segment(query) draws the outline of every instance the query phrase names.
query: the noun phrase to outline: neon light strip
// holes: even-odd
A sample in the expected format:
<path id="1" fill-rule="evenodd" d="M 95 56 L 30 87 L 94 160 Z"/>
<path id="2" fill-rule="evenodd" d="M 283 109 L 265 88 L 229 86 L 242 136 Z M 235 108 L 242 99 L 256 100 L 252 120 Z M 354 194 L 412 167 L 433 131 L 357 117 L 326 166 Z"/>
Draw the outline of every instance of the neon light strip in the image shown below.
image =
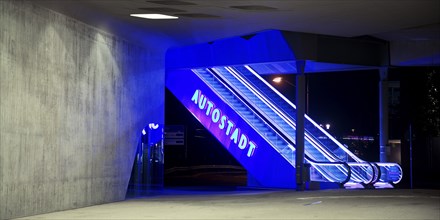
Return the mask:
<path id="1" fill-rule="evenodd" d="M 339 168 L 344 166 L 340 164 L 319 164 L 312 162 L 311 162 L 307 160 L 315 169 L 317 169 L 320 174 L 330 182 L 340 182 L 344 180 L 338 180 L 338 178 L 334 177 L 330 177 L 327 173 L 333 174 L 333 173 L 329 171 L 325 172 L 321 170 L 322 168 L 320 167 L 330 166 L 335 166 L 340 170 Z M 341 172 L 346 176 L 347 176 L 347 173 L 345 172 Z M 336 180 L 338 181 L 333 181 Z"/>
<path id="2" fill-rule="evenodd" d="M 399 170 L 399 179 L 397 181 L 393 181 L 394 184 L 396 184 L 400 182 L 403 178 L 403 171 L 399 164 L 394 163 L 378 162 L 377 164 L 381 167 L 385 168 L 388 172 L 389 168 L 393 167 L 397 167 Z"/>
<path id="3" fill-rule="evenodd" d="M 264 102 L 264 104 L 268 105 L 270 108 L 272 110 L 279 115 L 282 116 L 283 120 L 284 120 L 290 124 L 292 124 L 295 122 L 289 118 L 285 113 L 279 110 L 276 106 L 272 104 L 272 102 L 268 100 L 265 96 L 261 95 L 260 92 L 256 91 L 245 79 L 232 68 L 230 67 L 226 67 L 226 69 L 230 71 L 232 73 L 235 78 L 239 79 L 240 82 L 245 85 L 248 90 L 249 90 L 258 97 Z"/>
<path id="4" fill-rule="evenodd" d="M 248 83 L 245 79 L 232 68 L 230 67 L 225 67 L 226 70 L 241 83 L 258 98 L 275 113 L 279 116 L 290 126 L 295 130 L 296 130 L 296 124 L 291 118 L 284 114 L 284 112 L 280 110 L 268 100 L 265 96 L 261 95 L 261 93 L 253 88 L 253 86 Z M 335 162 L 336 160 L 337 159 L 331 157 L 331 155 L 328 155 L 328 152 L 323 150 L 318 143 L 317 143 L 311 138 L 310 137 L 308 133 L 304 133 L 308 141 L 323 155 L 331 162 Z M 285 131 L 283 132 L 288 132 L 278 126 L 278 123 L 271 122 L 279 129 Z M 291 140 L 295 145 L 296 141 L 295 140 Z M 290 135 L 286 135 L 287 136 L 290 140 Z M 266 117 L 270 119 L 270 118 L 267 114 Z"/>
<path id="5" fill-rule="evenodd" d="M 354 159 L 358 159 L 361 160 L 354 155 L 344 147 L 337 141 L 330 135 L 306 115 L 306 117 L 311 123 L 328 137 L 336 143 L 339 147 L 343 149 L 343 151 L 349 155 Z M 285 96 L 280 95 L 278 91 L 273 89 L 272 86 L 265 81 L 261 81 L 264 83 L 280 96 L 283 99 L 288 103 L 294 108 L 296 108 L 296 106 L 284 97 Z M 320 145 L 312 138 L 307 134 L 305 135 L 310 143 L 316 148 L 316 145 Z M 397 166 L 399 170 L 400 171 L 401 171 L 401 167 L 396 164 L 391 163 L 387 164 L 383 163 L 381 164 L 377 164 L 382 167 L 387 165 L 392 166 Z M 369 175 L 368 168 L 368 167 L 364 165 L 354 165 L 363 168 L 367 175 L 368 173 Z M 321 175 L 325 176 L 328 180 L 333 179 L 326 175 L 326 172 L 320 171 Z M 264 102 L 264 99 L 263 101 L 260 93 L 260 95 L 256 94 L 255 93 L 254 91 L 250 89 L 250 91 L 254 93 L 257 97 Z M 252 71 L 253 70 L 248 68 L 249 71 L 256 76 L 256 77 L 261 79 L 258 74 L 254 74 L 256 73 Z M 286 121 L 286 116 L 283 114 L 277 114 Z M 274 111 L 274 107 L 272 105 L 268 105 L 267 102 L 265 104 L 269 107 Z M 295 123 L 292 123 L 292 122 L 289 117 L 288 120 L 293 124 L 294 128 L 295 130 L 296 128 Z M 316 149 L 321 152 L 323 155 L 327 155 L 324 152 L 323 153 L 319 147 Z M 231 73 L 231 69 L 235 74 L 237 74 L 233 69 L 229 67 L 230 68 L 228 72 Z M 289 145 L 286 146 L 293 150 L 293 146 Z M 365 182 L 357 178 L 354 178 L 355 181 L 360 180 L 361 182 Z M 338 169 L 340 169 L 341 165 L 336 165 Z M 208 82 L 207 84 L 205 80 L 204 80 L 207 85 L 211 85 Z M 275 150 L 279 152 L 279 151 L 276 147 Z M 215 89 L 213 90 L 219 95 Z M 249 85 L 244 85 L 249 88 Z M 282 138 L 277 135 L 277 138 Z M 264 135 L 262 136 L 267 140 Z M 232 75 L 236 78 L 238 77 L 236 76 Z M 221 81 L 219 82 L 223 84 Z M 247 104 L 241 103 L 245 105 Z M 325 157 L 328 159 L 330 158 Z M 290 162 L 289 158 L 288 161 Z M 355 176 L 357 176 L 356 173 Z M 252 124 L 251 122 L 250 125 Z"/>
<path id="6" fill-rule="evenodd" d="M 215 68 L 211 68 L 214 72 L 218 74 L 224 81 L 229 82 L 228 80 L 224 78 L 223 74 L 220 72 L 218 67 L 213 67 Z M 293 165 L 294 165 L 292 161 L 283 154 L 276 148 L 274 149 L 278 152 L 285 158 Z M 242 92 L 238 89 L 237 89 L 232 83 L 228 86 L 236 88 L 234 89 L 239 92 L 241 96 L 245 97 L 245 95 L 241 93 Z M 258 130 L 257 128 L 252 125 L 254 124 L 250 122 L 243 118 L 244 120 L 248 122 L 248 124 L 256 130 Z M 267 142 L 268 140 L 268 143 L 272 143 L 273 142 L 268 139 L 267 139 L 265 135 L 262 135 Z M 264 119 L 263 119 L 257 115 L 254 111 L 252 111 L 254 114 L 256 116 L 262 121 L 264 122 Z M 285 142 L 287 143 L 287 141 L 283 138 L 277 134 L 277 138 L 279 138 Z M 250 107 L 242 101 L 243 104 L 246 105 L 250 110 Z M 221 83 L 224 85 L 226 84 Z M 240 100 L 242 99 L 240 98 L 239 98 Z M 288 144 L 285 145 L 288 146 Z M 274 133 L 276 133 L 275 131 Z"/>
<path id="7" fill-rule="evenodd" d="M 361 162 L 365 162 L 359 158 L 352 153 L 352 152 L 347 149 L 338 141 L 331 135 L 327 132 L 315 122 L 306 114 L 305 113 L 305 118 L 310 122 L 317 128 L 320 130 L 336 144 L 345 152 L 351 156 L 351 157 L 357 161 Z M 265 80 L 260 77 L 259 74 L 254 71 L 250 66 L 246 65 L 244 65 L 246 69 L 248 69 L 252 74 L 258 78 L 263 82 L 271 89 L 277 94 L 290 105 L 294 108 L 296 109 L 296 106 L 289 100 L 283 95 L 280 93 Z"/>
<path id="8" fill-rule="evenodd" d="M 216 89 L 208 82 L 205 79 L 199 71 L 198 69 L 192 69 L 193 72 L 207 85 L 212 89 L 217 96 L 222 97 L 223 97 L 222 95 L 218 93 L 217 89 Z M 240 99 L 241 104 L 245 105 L 246 107 L 250 109 L 250 107 L 245 104 L 241 98 L 232 93 L 231 90 L 228 85 L 224 84 L 224 83 L 217 79 L 218 82 L 230 92 L 237 98 Z M 295 166 L 294 161 L 289 159 L 285 155 L 281 153 L 281 151 L 276 148 L 273 149 L 276 151 L 288 161 L 293 166 Z M 254 124 L 250 122 L 246 119 L 242 117 L 242 119 L 248 123 L 251 127 L 257 131 L 258 131 L 258 129 L 252 125 Z M 265 135 L 261 135 L 263 139 L 265 139 L 268 143 L 272 143 Z M 211 75 L 216 78 L 209 70 L 202 69 L 207 72 Z M 256 113 L 251 110 L 253 114 L 263 121 Z M 231 104 L 226 98 L 226 102 L 231 106 L 232 106 L 232 102 Z M 279 138 L 283 141 L 288 142 L 279 136 L 276 137 Z M 223 99 L 225 101 L 224 97 Z"/>
<path id="9" fill-rule="evenodd" d="M 341 144 L 332 136 L 324 130 L 315 122 L 307 115 L 305 113 L 305 118 L 310 122 L 328 137 L 340 147 L 344 152 L 358 160 L 360 162 L 364 162 L 364 161 L 355 156 L 352 152 L 347 149 Z M 246 65 L 244 65 L 247 70 L 249 71 L 262 82 L 266 84 L 270 89 L 278 95 L 285 101 L 294 108 L 296 109 L 296 106 L 289 100 L 283 95 L 280 93 L 265 80 L 260 77 L 259 74 L 254 71 L 250 66 Z M 317 146 L 315 145 L 320 146 L 317 142 L 312 139 L 306 132 L 305 135 L 310 143 L 316 147 Z M 365 182 L 362 177 L 357 175 L 357 173 L 352 173 L 352 177 L 356 179 L 358 179 L 358 181 Z M 323 153 L 320 148 L 321 147 L 317 147 L 318 151 L 319 151 L 324 154 L 322 155 L 327 155 L 327 152 Z"/>
<path id="10" fill-rule="evenodd" d="M 226 81 L 228 81 L 228 80 L 224 78 L 222 73 L 221 73 L 219 69 L 215 68 L 212 68 L 212 70 L 218 74 L 220 76 Z M 328 172 L 320 171 L 321 174 L 329 180 L 336 179 L 331 177 L 326 174 Z M 341 170 L 341 167 L 344 168 L 343 166 L 337 165 L 336 165 L 338 169 L 346 176 L 347 175 L 347 171 L 345 169 Z M 226 68 L 226 69 L 231 75 L 237 79 L 237 76 L 230 72 L 234 70 L 230 68 Z M 261 101 L 261 94 L 259 95 L 255 94 L 255 90 L 254 92 L 250 87 L 249 89 L 249 85 L 245 85 L 249 90 L 259 97 Z M 291 158 L 286 158 L 287 157 L 275 148 L 279 153 L 290 162 L 290 160 L 292 165 L 293 163 L 294 162 L 289 159 Z M 319 148 L 317 148 L 319 152 L 323 155 L 326 155 L 326 152 Z M 293 146 L 289 145 L 287 145 L 291 150 Z M 230 86 L 234 86 L 232 82 Z M 307 136 L 309 140 L 311 138 Z M 233 72 L 238 75 L 235 71 Z M 237 80 L 240 82 L 240 79 Z M 242 78 L 241 81 L 244 81 Z M 328 159 L 327 157 L 329 156 L 326 156 L 327 160 Z M 266 105 L 268 104 L 266 103 L 265 103 Z M 313 141 L 312 144 L 313 146 Z"/>
<path id="11" fill-rule="evenodd" d="M 322 128 L 315 122 L 306 114 L 305 113 L 305 118 L 310 122 L 317 128 L 322 132 L 329 138 L 341 149 L 349 156 L 358 162 L 365 162 L 365 161 L 359 158 L 346 148 L 338 141 L 335 138 Z M 268 83 L 257 74 L 250 66 L 246 65 L 245 64 L 245 68 L 250 71 L 253 75 L 259 79 L 264 83 L 273 91 L 280 96 L 280 97 L 294 108 L 296 109 L 296 106 L 275 89 Z M 396 166 L 400 169 L 400 174 L 402 174 L 402 171 L 401 167 L 397 164 L 393 163 L 392 162 L 390 166 Z M 387 166 L 387 164 L 381 163 L 375 163 L 381 167 L 386 166 Z M 402 175 L 401 175 L 399 179 L 396 183 L 400 182 L 402 178 Z M 365 170 L 363 170 L 367 173 L 369 173 Z M 363 169 L 368 169 L 366 168 L 361 168 Z"/>
<path id="12" fill-rule="evenodd" d="M 280 93 L 265 80 L 260 77 L 258 73 L 255 72 L 252 68 L 247 65 L 245 65 L 245 68 L 248 70 L 256 77 L 267 86 L 274 92 L 278 95 L 285 101 L 289 104 L 295 109 L 296 109 L 296 106 L 291 102 L 285 96 Z M 315 138 L 311 138 L 310 134 L 306 133 L 304 134 L 313 145 L 317 146 L 321 146 L 321 144 L 319 144 L 313 139 Z M 290 120 L 290 117 L 286 116 L 283 113 L 283 116 L 289 118 L 289 120 L 286 120 L 293 124 L 295 131 L 296 129 L 296 122 L 292 122 L 294 121 Z M 324 151 L 324 152 L 318 147 L 318 150 L 324 155 L 331 157 L 332 156 L 328 155 L 328 152 Z M 305 117 L 310 121 L 310 120 L 313 122 L 305 113 Z M 315 123 L 313 124 L 322 130 L 322 128 Z M 334 162 L 338 159 L 334 158 L 330 158 L 334 160 L 331 162 Z M 329 136 L 328 132 L 327 135 L 328 136 Z M 328 159 L 331 161 L 328 157 L 327 159 Z M 334 141 L 336 141 L 335 138 Z M 284 118 L 283 119 L 286 121 Z"/>
<path id="13" fill-rule="evenodd" d="M 269 101 L 262 95 L 257 91 L 231 67 L 225 67 L 226 70 L 230 73 L 237 79 L 249 90 L 261 100 L 267 106 L 285 121 L 294 129 L 296 130 L 296 123 L 291 120 L 290 117 L 287 116 Z M 328 151 L 323 151 L 323 150 L 317 142 L 312 138 L 310 136 L 308 133 L 305 133 L 306 138 L 308 142 L 312 144 L 316 150 L 320 152 L 329 162 L 336 162 L 336 159 L 331 157 L 331 155 L 328 155 Z M 346 175 L 347 175 L 348 171 L 342 166 L 337 166 L 337 167 L 340 171 Z M 356 179 L 360 179 L 357 181 L 364 182 L 362 178 L 354 178 Z M 323 176 L 325 172 L 323 171 L 320 172 Z M 332 179 L 327 176 L 325 177 L 329 179 L 328 180 Z M 218 70 L 214 70 L 218 73 L 222 74 L 216 71 Z M 294 139 L 292 141 L 295 143 Z M 257 79 L 261 80 L 261 78 Z M 289 135 L 286 136 L 290 137 Z M 263 82 L 265 82 L 264 79 Z M 283 130 L 285 129 L 280 129 Z M 357 176 L 352 176 L 355 177 Z"/>

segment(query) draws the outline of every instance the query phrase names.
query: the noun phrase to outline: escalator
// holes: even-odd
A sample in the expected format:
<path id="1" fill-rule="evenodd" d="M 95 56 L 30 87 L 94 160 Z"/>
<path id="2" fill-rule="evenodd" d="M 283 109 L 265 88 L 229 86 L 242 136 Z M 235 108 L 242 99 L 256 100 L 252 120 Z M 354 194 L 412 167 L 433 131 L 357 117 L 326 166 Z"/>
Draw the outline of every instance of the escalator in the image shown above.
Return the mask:
<path id="1" fill-rule="evenodd" d="M 227 66 L 223 67 L 171 70 L 167 75 L 167 87 L 208 130 L 214 135 L 249 172 L 260 186 L 290 188 L 295 187 L 295 106 L 267 83 L 249 66 Z M 366 162 L 358 158 L 308 117 L 306 115 L 305 130 L 305 155 L 306 163 L 310 164 L 310 181 L 336 183 L 343 184 L 348 183 L 373 184 L 377 182 L 396 183 L 401 180 L 401 169 L 397 164 L 389 163 L 376 163 Z M 183 85 L 182 82 L 190 82 Z"/>
<path id="2" fill-rule="evenodd" d="M 295 155 L 296 107 L 269 84 L 259 76 L 265 74 L 283 74 L 288 73 L 305 74 L 317 72 L 333 72 L 351 70 L 376 70 L 389 65 L 388 43 L 380 40 L 360 38 L 350 38 L 275 30 L 268 30 L 252 34 L 222 39 L 211 42 L 170 49 L 166 55 L 166 86 L 176 97 L 219 141 L 246 169 L 252 180 L 252 184 L 267 187 L 294 188 L 296 184 L 295 175 L 299 172 L 305 172 L 310 180 L 321 184 L 334 183 L 345 186 L 356 185 L 372 187 L 378 184 L 390 185 L 398 183 L 402 178 L 402 170 L 397 163 L 379 163 L 364 161 L 355 155 L 306 115 L 304 125 L 304 144 L 305 162 L 309 170 L 301 171 L 295 170 Z"/>
<path id="3" fill-rule="evenodd" d="M 396 183 L 400 181 L 401 177 L 401 170 L 399 165 L 391 163 L 373 163 L 364 161 L 355 155 L 314 122 L 311 118 L 306 115 L 305 128 L 305 147 L 306 155 L 317 160 L 329 162 L 334 162 L 339 161 L 346 162 L 350 165 L 352 172 L 352 176 L 350 182 L 356 182 L 364 184 L 372 184 L 376 182 L 389 182 Z M 272 105 L 280 114 L 276 114 L 261 107 L 261 111 L 268 113 L 267 116 L 281 126 L 283 130 L 288 134 L 294 134 L 295 130 L 295 115 L 296 109 L 294 105 L 274 88 L 264 80 L 249 66 L 222 67 L 212 68 L 226 77 L 230 83 L 235 85 L 237 89 L 243 91 L 248 90 L 247 97 L 258 106 L 261 106 L 261 99 L 267 100 L 268 105 Z M 282 122 L 281 115 L 288 117 Z M 252 96 L 249 91 L 253 92 Z M 292 135 L 292 139 L 296 138 Z M 321 152 L 329 152 L 326 154 Z M 260 100 L 257 96 L 261 97 Z"/>

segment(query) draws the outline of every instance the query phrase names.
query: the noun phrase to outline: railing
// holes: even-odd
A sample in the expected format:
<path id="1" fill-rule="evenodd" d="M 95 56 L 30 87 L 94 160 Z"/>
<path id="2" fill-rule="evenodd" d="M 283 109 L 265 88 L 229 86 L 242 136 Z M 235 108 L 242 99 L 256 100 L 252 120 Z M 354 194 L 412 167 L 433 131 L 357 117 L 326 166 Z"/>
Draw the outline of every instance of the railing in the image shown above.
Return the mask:
<path id="1" fill-rule="evenodd" d="M 324 147 L 333 153 L 340 160 L 344 160 L 348 162 L 368 163 L 359 158 L 351 152 L 307 115 L 305 115 L 306 119 L 305 123 L 306 133 L 307 134 L 316 141 L 314 142 Z M 241 73 L 249 83 L 259 83 L 258 85 L 254 85 L 255 88 L 260 90 L 269 89 L 269 92 L 265 92 L 262 94 L 277 94 L 272 96 L 272 97 L 280 98 L 292 108 L 286 109 L 282 105 L 277 105 L 283 111 L 289 113 L 289 115 L 294 121 L 294 114 L 292 114 L 296 108 L 294 104 L 292 103 L 268 83 L 264 80 L 254 71 L 250 67 L 245 65 L 246 66 L 233 67 L 237 68 L 237 72 Z M 402 178 L 402 171 L 400 165 L 393 163 L 371 163 L 371 166 L 361 166 L 364 172 L 368 171 L 374 173 L 372 181 L 365 181 L 371 184 L 375 183 L 376 181 L 398 183 Z M 313 135 L 313 133 L 318 133 L 318 137 Z M 319 136 L 325 137 L 325 139 L 320 139 Z M 246 74 L 247 72 L 251 74 Z M 279 104 L 280 102 L 275 103 Z"/>
<path id="2" fill-rule="evenodd" d="M 328 158 L 333 162 L 344 160 L 348 162 L 357 162 L 352 181 L 359 182 L 366 184 L 371 184 L 377 181 L 388 181 L 392 180 L 393 184 L 401 180 L 401 176 L 395 175 L 391 180 L 388 176 L 381 175 L 381 169 L 378 164 L 366 162 L 360 159 L 336 140 L 306 115 L 306 138 L 322 154 Z M 281 109 L 273 104 L 275 100 L 267 100 L 271 98 L 264 95 L 267 94 L 260 91 L 261 87 L 258 87 L 260 89 L 253 89 L 258 86 L 253 85 L 249 79 L 246 80 L 239 72 L 232 67 L 223 67 L 238 80 L 257 97 L 264 102 L 266 106 L 267 106 L 287 123 L 292 125 L 291 127 L 295 129 L 294 117 L 292 117 L 294 111 L 287 111 L 285 109 Z M 324 143 L 309 130 L 313 130 L 317 133 L 324 134 L 325 139 L 331 140 Z M 295 106 L 283 96 L 279 94 L 281 98 L 285 100 L 292 108 L 294 110 Z M 256 73 L 251 71 L 253 70 L 246 66 L 244 67 L 257 78 L 260 77 Z M 263 82 L 276 93 L 278 92 L 266 82 L 260 79 L 260 82 Z M 399 167 L 395 170 L 401 171 L 400 167 L 396 164 L 392 165 Z M 385 167 L 382 167 L 382 170 L 389 169 Z M 286 112 L 290 113 L 288 118 Z M 333 155 L 327 153 L 332 151 Z"/>
<path id="3" fill-rule="evenodd" d="M 236 89 L 231 88 L 232 86 L 228 83 L 218 74 L 210 72 L 217 82 L 229 92 L 233 94 L 237 99 L 241 103 L 264 123 L 264 125 L 270 128 L 275 135 L 277 139 L 269 138 L 265 133 L 260 130 L 261 127 L 256 126 L 245 117 L 242 118 L 246 121 L 268 141 L 278 152 L 294 166 L 295 159 L 294 158 L 294 147 L 288 153 L 284 152 L 286 149 L 293 145 L 293 142 L 279 130 L 279 128 L 274 127 L 274 124 L 263 119 L 266 118 L 260 114 L 252 105 L 243 98 L 243 94 Z M 318 161 L 306 156 L 306 161 L 313 165 L 326 179 L 319 179 L 319 181 L 335 182 L 344 183 L 350 180 L 351 172 L 350 166 L 344 162 L 340 162 Z M 205 70 L 193 70 L 206 84 L 212 88 L 217 95 L 225 99 L 231 107 L 238 105 L 230 99 L 226 99 L 224 94 L 221 93 L 217 87 L 212 81 L 210 82 L 204 74 L 209 73 Z M 331 170 L 328 168 L 334 168 Z"/>
<path id="4" fill-rule="evenodd" d="M 203 69 L 193 70 L 208 86 L 212 87 L 214 92 L 223 99 L 241 115 L 246 122 L 250 125 L 286 159 L 294 166 L 294 150 L 295 140 L 294 136 L 290 134 L 296 130 L 295 115 L 295 105 L 288 100 L 249 67 L 245 66 L 240 68 L 228 67 L 218 67 L 210 69 Z M 325 181 L 345 183 L 352 182 L 366 184 L 373 184 L 378 181 L 383 182 L 387 182 L 398 183 L 402 177 L 402 170 L 398 164 L 390 163 L 377 163 L 367 162 L 360 159 L 345 147 L 309 117 L 306 114 L 306 129 L 305 133 L 306 145 L 306 162 L 311 164 L 312 168 L 311 173 L 311 179 L 315 181 Z M 228 98 L 208 81 L 207 77 L 213 77 L 217 83 L 238 100 L 235 102 Z M 250 111 L 255 118 L 249 118 L 242 114 L 242 108 Z M 279 100 L 283 100 L 287 105 L 282 107 Z M 279 119 L 281 119 L 286 123 L 283 125 L 279 125 Z M 249 100 L 251 99 L 259 100 L 257 104 Z M 271 92 L 262 92 L 263 89 L 270 89 Z M 259 121 L 259 126 L 255 126 L 255 120 Z M 274 96 L 278 101 L 272 100 Z M 261 110 L 263 105 L 266 110 Z M 324 140 L 318 137 L 324 137 Z M 277 94 L 276 98 L 273 94 Z M 271 113 L 268 113 L 268 108 Z M 277 118 L 274 118 L 274 113 Z"/>

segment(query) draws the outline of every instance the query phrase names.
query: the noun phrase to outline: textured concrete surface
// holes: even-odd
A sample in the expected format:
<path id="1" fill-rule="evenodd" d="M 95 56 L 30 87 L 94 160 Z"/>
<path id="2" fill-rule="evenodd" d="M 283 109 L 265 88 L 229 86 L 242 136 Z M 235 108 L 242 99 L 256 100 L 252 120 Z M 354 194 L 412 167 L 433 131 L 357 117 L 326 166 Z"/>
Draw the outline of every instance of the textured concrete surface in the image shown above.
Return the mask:
<path id="1" fill-rule="evenodd" d="M 29 217 L 24 219 L 263 219 L 267 220 L 276 219 L 386 219 L 394 220 L 399 219 L 411 219 L 415 220 L 428 219 L 436 220 L 440 219 L 440 190 L 331 190 L 298 192 L 294 191 L 268 191 L 264 190 L 252 191 L 243 190 L 239 191 L 173 191 L 165 191 L 165 195 L 148 197 L 84 208 Z"/>
<path id="2" fill-rule="evenodd" d="M 163 54 L 150 53 L 150 48 L 131 44 L 114 35 L 106 33 L 58 13 L 32 5 L 31 1 L 0 1 L 0 219 L 31 215 L 75 208 L 123 200 L 130 174 L 137 139 L 143 127 L 150 122 L 164 123 L 164 73 Z M 160 47 L 160 42 L 154 42 L 152 47 Z"/>

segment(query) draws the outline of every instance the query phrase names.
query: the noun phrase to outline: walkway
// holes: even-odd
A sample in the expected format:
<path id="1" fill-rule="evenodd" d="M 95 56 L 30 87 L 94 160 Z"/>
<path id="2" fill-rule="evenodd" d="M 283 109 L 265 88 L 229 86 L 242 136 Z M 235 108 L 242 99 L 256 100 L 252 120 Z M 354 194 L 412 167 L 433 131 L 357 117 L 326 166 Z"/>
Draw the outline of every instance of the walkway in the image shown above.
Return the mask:
<path id="1" fill-rule="evenodd" d="M 429 219 L 440 220 L 440 190 L 404 190 L 400 189 L 368 190 L 327 190 L 302 192 L 283 190 L 278 191 L 270 190 L 225 189 L 221 190 L 199 189 L 175 189 L 173 190 L 165 190 L 162 195 L 131 199 L 119 202 L 29 217 L 23 219 L 263 219 L 267 220 L 274 219 L 389 219 L 397 220 L 408 219 Z"/>

